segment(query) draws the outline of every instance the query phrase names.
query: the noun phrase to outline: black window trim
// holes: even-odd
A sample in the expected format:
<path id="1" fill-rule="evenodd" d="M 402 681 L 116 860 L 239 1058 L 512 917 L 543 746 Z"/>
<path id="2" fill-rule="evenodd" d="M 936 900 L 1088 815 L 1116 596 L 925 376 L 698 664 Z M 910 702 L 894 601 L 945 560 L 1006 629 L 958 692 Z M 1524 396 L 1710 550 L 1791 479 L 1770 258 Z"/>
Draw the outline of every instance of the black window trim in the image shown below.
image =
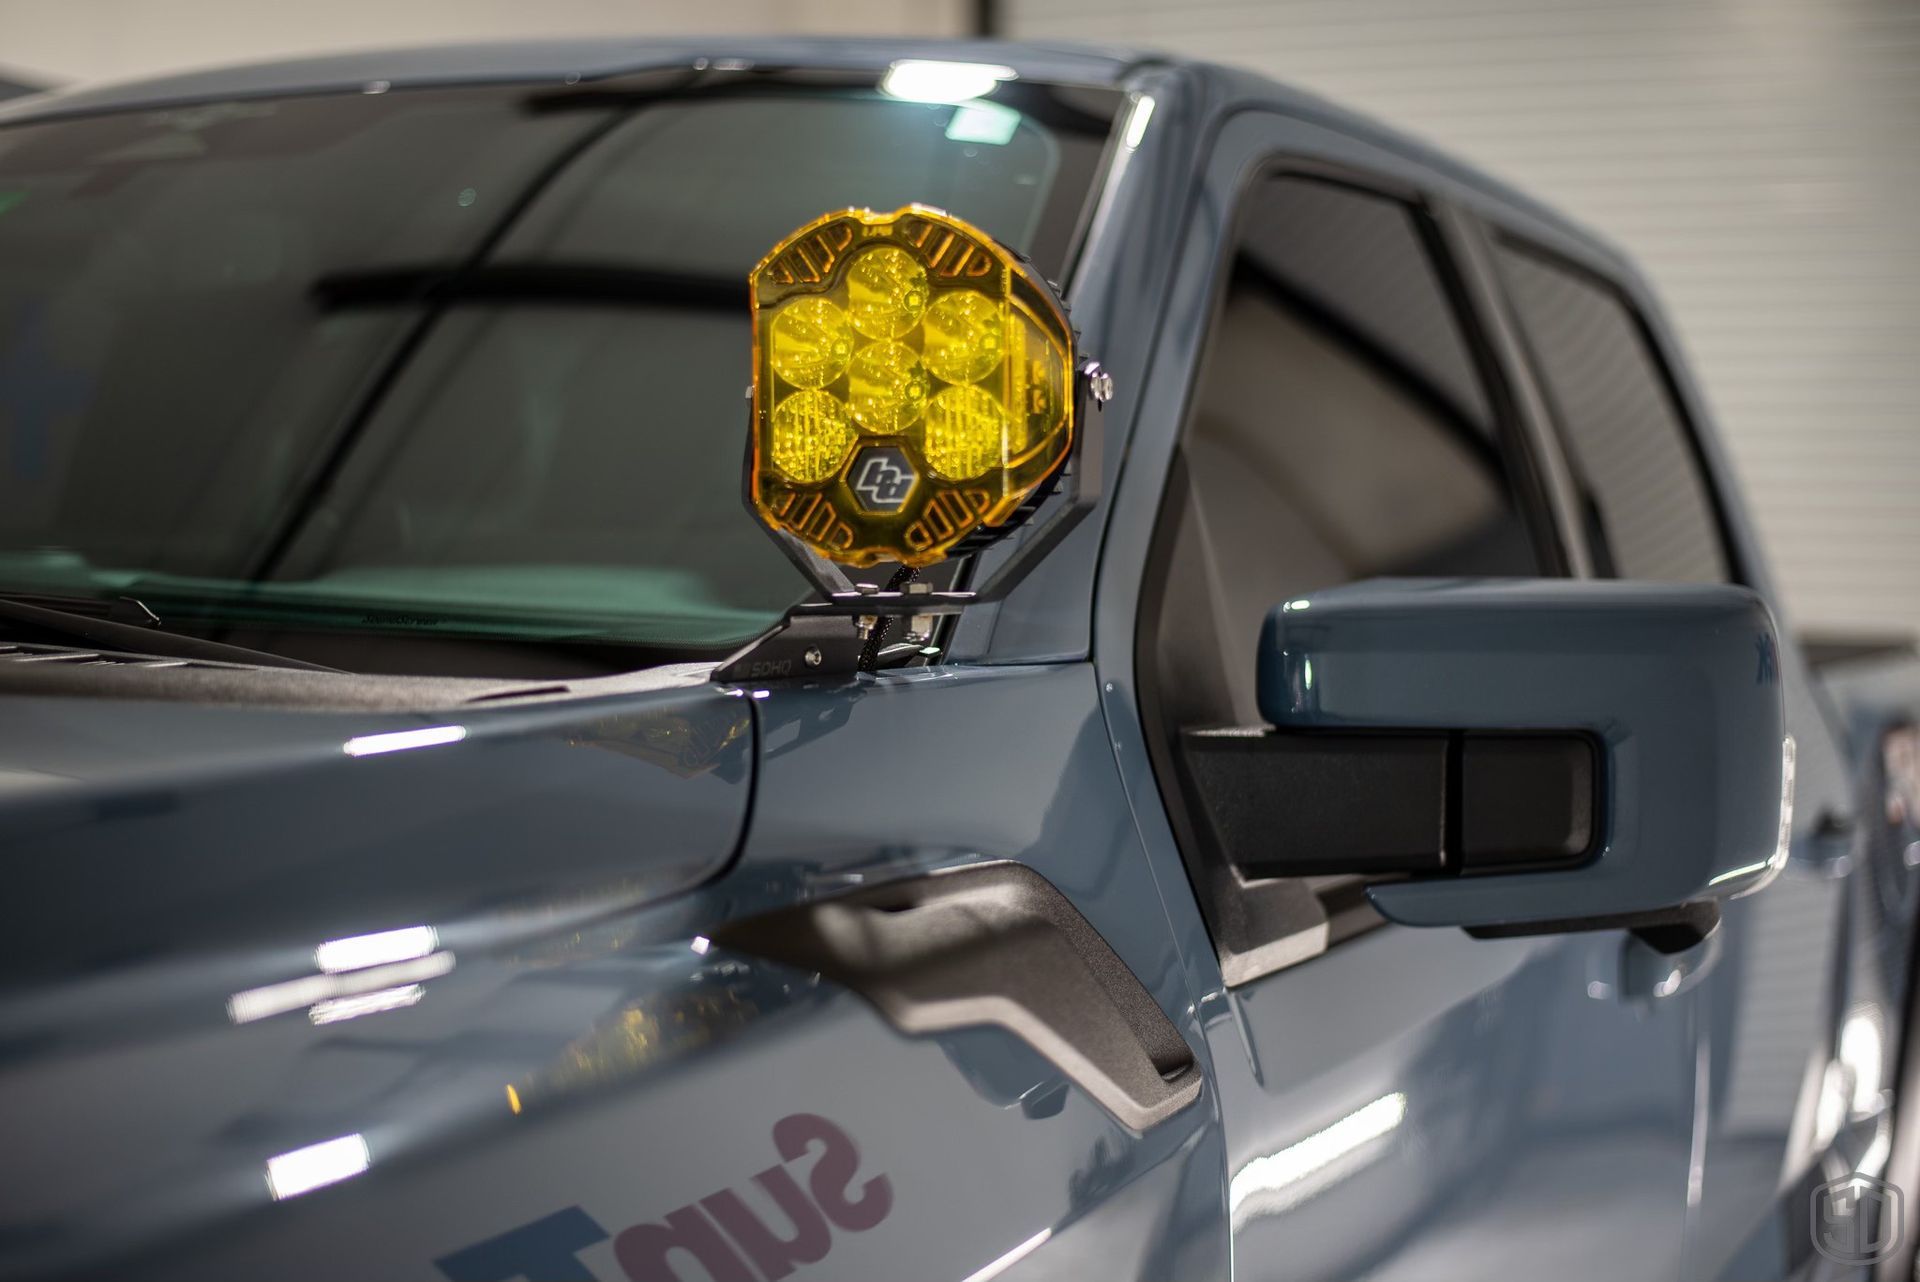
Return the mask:
<path id="1" fill-rule="evenodd" d="M 1510 448 L 1517 466 L 1516 483 L 1524 483 L 1521 501 L 1535 505 L 1529 529 L 1550 549 L 1543 575 L 1583 578 L 1594 577 L 1592 554 L 1580 516 L 1579 487 L 1543 381 L 1525 343 L 1519 316 L 1499 276 L 1488 222 L 1475 211 L 1455 201 L 1435 200 L 1432 211 L 1443 241 L 1446 262 L 1456 274 L 1463 322 L 1481 346 L 1490 403 L 1507 411 L 1515 442 Z"/>

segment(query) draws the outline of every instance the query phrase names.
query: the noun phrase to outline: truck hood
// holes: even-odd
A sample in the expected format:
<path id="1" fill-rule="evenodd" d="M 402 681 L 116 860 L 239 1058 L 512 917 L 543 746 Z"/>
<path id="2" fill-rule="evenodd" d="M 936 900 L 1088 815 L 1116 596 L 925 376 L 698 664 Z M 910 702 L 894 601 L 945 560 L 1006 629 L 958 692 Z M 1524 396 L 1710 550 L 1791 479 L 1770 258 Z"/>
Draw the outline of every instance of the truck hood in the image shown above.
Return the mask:
<path id="1" fill-rule="evenodd" d="M 284 710 L 76 697 L 7 697 L 0 726 L 0 993 L 73 981 L 89 985 L 129 968 L 219 959 L 220 984 L 249 986 L 313 974 L 321 943 L 419 927 L 484 944 L 627 908 L 689 888 L 722 871 L 741 842 L 753 767 L 750 702 L 704 681 L 616 697 L 425 712 Z"/>

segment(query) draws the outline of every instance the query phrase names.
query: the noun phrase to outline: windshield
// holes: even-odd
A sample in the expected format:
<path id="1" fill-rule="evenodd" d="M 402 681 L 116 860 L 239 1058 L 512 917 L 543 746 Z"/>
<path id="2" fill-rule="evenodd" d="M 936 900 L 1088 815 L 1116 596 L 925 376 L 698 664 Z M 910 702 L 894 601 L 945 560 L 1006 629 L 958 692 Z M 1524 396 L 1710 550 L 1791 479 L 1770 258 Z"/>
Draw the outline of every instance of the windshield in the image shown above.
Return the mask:
<path id="1" fill-rule="evenodd" d="M 620 666 L 722 652 L 770 626 L 806 586 L 745 512 L 740 495 L 750 354 L 745 274 L 781 236 L 828 209 L 930 203 L 978 224 L 1061 279 L 1100 163 L 1118 95 L 1013 81 L 968 104 L 903 101 L 880 91 L 873 76 L 670 72 L 569 87 L 494 86 L 218 102 L 0 127 L 0 593 L 139 598 L 169 626 L 363 671 L 533 669 L 513 653 L 567 646 Z"/>

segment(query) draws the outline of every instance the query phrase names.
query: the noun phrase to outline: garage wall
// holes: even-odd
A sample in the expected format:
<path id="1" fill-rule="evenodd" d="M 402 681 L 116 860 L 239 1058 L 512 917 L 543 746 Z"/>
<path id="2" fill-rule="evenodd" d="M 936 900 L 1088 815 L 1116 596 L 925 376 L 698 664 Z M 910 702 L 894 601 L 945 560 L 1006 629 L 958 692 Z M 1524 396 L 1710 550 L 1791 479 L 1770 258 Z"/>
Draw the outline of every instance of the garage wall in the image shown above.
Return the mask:
<path id="1" fill-rule="evenodd" d="M 608 34 L 767 33 L 961 34 L 971 28 L 972 0 L 725 0 L 692 5 L 664 0 L 0 0 L 0 63 L 39 80 L 79 81 L 136 76 L 243 60 L 435 42 Z"/>
<path id="2" fill-rule="evenodd" d="M 1006 35 L 1132 43 L 1255 68 L 1413 130 L 1567 209 L 1640 257 L 1665 295 L 1707 386 L 1799 627 L 1920 630 L 1920 186 L 1920 7 L 1911 0 L 999 0 Z"/>

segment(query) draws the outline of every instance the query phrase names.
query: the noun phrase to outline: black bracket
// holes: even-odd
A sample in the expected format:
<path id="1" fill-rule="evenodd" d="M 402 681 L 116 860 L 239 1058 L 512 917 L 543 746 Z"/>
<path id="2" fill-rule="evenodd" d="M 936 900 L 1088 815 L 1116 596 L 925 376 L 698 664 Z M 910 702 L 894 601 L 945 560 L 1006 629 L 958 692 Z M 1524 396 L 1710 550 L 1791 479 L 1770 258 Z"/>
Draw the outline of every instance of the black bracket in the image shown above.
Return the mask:
<path id="1" fill-rule="evenodd" d="M 789 614 L 772 630 L 723 662 L 714 672 L 713 680 L 725 683 L 744 683 L 819 675 L 834 675 L 855 671 L 866 638 L 845 619 L 827 616 L 796 616 Z"/>

